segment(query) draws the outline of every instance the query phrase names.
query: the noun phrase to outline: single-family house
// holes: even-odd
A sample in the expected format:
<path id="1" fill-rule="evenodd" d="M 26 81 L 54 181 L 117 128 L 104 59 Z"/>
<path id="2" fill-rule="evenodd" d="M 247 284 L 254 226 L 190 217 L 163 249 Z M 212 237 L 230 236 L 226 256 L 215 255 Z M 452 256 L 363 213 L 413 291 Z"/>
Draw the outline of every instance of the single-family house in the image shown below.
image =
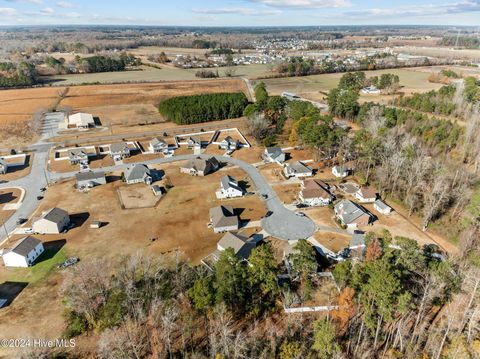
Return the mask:
<path id="1" fill-rule="evenodd" d="M 76 185 L 77 189 L 92 188 L 96 186 L 102 185 L 106 184 L 106 179 L 104 171 L 88 171 L 86 172 L 80 172 L 76 174 Z"/>
<path id="2" fill-rule="evenodd" d="M 366 243 L 365 232 L 355 230 L 352 236 L 349 243 L 349 252 L 350 257 L 355 258 L 359 258 L 359 259 L 363 258 L 364 253 L 366 248 Z"/>
<path id="3" fill-rule="evenodd" d="M 191 160 L 190 160 L 184 165 L 180 167 L 181 173 L 186 173 L 195 176 L 204 176 L 216 171 L 221 166 L 215 157 L 212 157 L 208 159 L 204 159 L 200 157 L 197 157 Z"/>
<path id="4" fill-rule="evenodd" d="M 6 267 L 27 267 L 31 266 L 38 257 L 44 252 L 44 248 L 43 244 L 39 239 L 29 236 L 21 239 L 16 242 L 11 249 L 6 250 L 2 256 L 4 263 Z"/>
<path id="5" fill-rule="evenodd" d="M 322 206 L 327 205 L 333 201 L 334 197 L 329 191 L 329 186 L 320 180 L 313 179 L 303 181 L 302 189 L 299 195 L 299 198 L 303 204 L 310 206 Z"/>
<path id="6" fill-rule="evenodd" d="M 365 203 L 373 203 L 377 199 L 377 195 L 376 191 L 369 187 L 361 187 L 355 194 L 355 196 L 360 202 Z"/>
<path id="7" fill-rule="evenodd" d="M 345 168 L 347 167 L 339 166 L 334 166 L 332 169 L 332 174 L 336 177 L 340 178 L 344 178 L 348 176 L 350 173 L 349 169 Z"/>
<path id="8" fill-rule="evenodd" d="M 392 213 L 393 211 L 393 209 L 382 200 L 380 199 L 376 199 L 373 205 L 375 210 L 385 215 L 388 215 Z"/>
<path id="9" fill-rule="evenodd" d="M 361 206 L 352 201 L 348 200 L 342 200 L 334 206 L 335 215 L 339 219 L 341 223 L 349 228 L 355 228 L 358 226 L 366 226 L 372 221 L 372 217 L 368 211 Z"/>
<path id="10" fill-rule="evenodd" d="M 115 161 L 119 161 L 125 158 L 130 156 L 130 149 L 127 144 L 128 143 L 122 142 L 118 143 L 114 143 L 110 145 L 110 155 L 114 160 Z"/>
<path id="11" fill-rule="evenodd" d="M 160 139 L 156 138 L 153 138 L 149 143 L 149 148 L 150 152 L 155 153 L 162 153 L 167 150 L 168 150 L 168 144 L 164 141 Z"/>
<path id="12" fill-rule="evenodd" d="M 240 147 L 240 143 L 238 140 L 234 140 L 231 136 L 227 136 L 225 139 L 220 142 L 220 148 L 231 151 L 236 150 Z"/>
<path id="13" fill-rule="evenodd" d="M 279 164 L 283 164 L 284 163 L 286 159 L 286 155 L 281 148 L 271 147 L 269 147 L 265 149 L 263 155 L 262 153 L 262 158 L 267 162 L 275 162 Z"/>
<path id="14" fill-rule="evenodd" d="M 222 178 L 220 182 L 220 189 L 216 193 L 217 198 L 221 199 L 228 198 L 242 197 L 245 193 L 245 192 L 239 185 L 238 181 L 234 178 L 228 175 Z"/>
<path id="15" fill-rule="evenodd" d="M 217 251 L 214 252 L 214 257 L 218 258 L 219 254 L 229 248 L 232 248 L 236 256 L 241 260 L 247 260 L 252 250 L 256 247 L 256 242 L 249 240 L 249 238 L 233 232 L 227 232 L 220 240 L 217 244 Z"/>
<path id="16" fill-rule="evenodd" d="M 296 161 L 285 165 L 283 170 L 286 177 L 289 178 L 294 177 L 298 178 L 307 177 L 313 176 L 313 170 L 299 161 Z"/>
<path id="17" fill-rule="evenodd" d="M 8 165 L 7 161 L 3 160 L 5 159 L 0 158 L 0 174 L 6 174 L 8 170 Z"/>
<path id="18" fill-rule="evenodd" d="M 123 174 L 125 182 L 128 184 L 143 183 L 150 185 L 154 182 L 155 175 L 153 171 L 147 166 L 143 164 L 135 164 L 128 167 Z"/>
<path id="19" fill-rule="evenodd" d="M 92 114 L 84 113 L 78 113 L 68 116 L 68 127 L 85 128 L 93 127 L 95 126 L 95 122 L 93 117 Z"/>
<path id="20" fill-rule="evenodd" d="M 199 149 L 203 146 L 202 145 L 200 138 L 196 136 L 192 136 L 187 139 L 187 144 L 188 148 Z"/>
<path id="21" fill-rule="evenodd" d="M 67 211 L 58 208 L 53 208 L 48 211 L 44 212 L 41 217 L 33 221 L 32 228 L 34 233 L 47 234 L 57 234 L 62 232 L 70 223 L 70 218 Z"/>
<path id="22" fill-rule="evenodd" d="M 88 155 L 85 150 L 84 150 L 80 148 L 75 148 L 70 150 L 69 149 L 68 154 L 69 160 L 72 165 L 80 164 L 81 165 L 88 165 L 89 162 Z"/>
<path id="23" fill-rule="evenodd" d="M 238 230 L 239 226 L 239 220 L 237 215 L 235 215 L 234 210 L 232 206 L 222 206 L 211 208 L 209 212 L 210 218 L 210 223 L 215 233 L 219 233 Z"/>

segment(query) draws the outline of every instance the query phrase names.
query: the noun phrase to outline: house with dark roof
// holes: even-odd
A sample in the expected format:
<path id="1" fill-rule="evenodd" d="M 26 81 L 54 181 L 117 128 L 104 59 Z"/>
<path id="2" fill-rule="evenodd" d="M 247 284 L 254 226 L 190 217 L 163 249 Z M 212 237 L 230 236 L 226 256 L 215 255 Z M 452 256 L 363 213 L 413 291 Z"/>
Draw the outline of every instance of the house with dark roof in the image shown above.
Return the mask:
<path id="1" fill-rule="evenodd" d="M 221 199 L 228 198 L 242 197 L 245 193 L 245 191 L 239 186 L 238 181 L 234 178 L 228 175 L 222 178 L 220 182 L 220 189 L 216 193 L 217 198 Z"/>
<path id="2" fill-rule="evenodd" d="M 34 233 L 47 234 L 57 234 L 62 232 L 70 223 L 70 218 L 67 211 L 63 210 L 59 208 L 53 208 L 43 213 L 42 213 L 41 217 L 33 221 L 32 228 Z"/>
<path id="3" fill-rule="evenodd" d="M 180 167 L 181 173 L 185 173 L 189 174 L 193 176 L 204 176 L 214 172 L 219 169 L 220 165 L 216 158 L 212 157 L 208 159 L 204 159 L 200 157 L 195 158 L 190 160 L 184 165 Z"/>
<path id="4" fill-rule="evenodd" d="M 231 136 L 227 136 L 225 139 L 220 142 L 220 148 L 231 151 L 236 150 L 240 147 L 240 143 L 238 140 L 234 140 Z"/>
<path id="5" fill-rule="evenodd" d="M 234 232 L 227 232 L 220 240 L 217 244 L 217 250 L 213 253 L 213 257 L 218 260 L 220 253 L 230 248 L 234 251 L 235 255 L 241 260 L 247 260 L 250 255 L 251 251 L 256 247 L 256 242 L 244 236 Z"/>
<path id="6" fill-rule="evenodd" d="M 354 202 L 349 200 L 343 200 L 338 202 L 334 207 L 335 214 L 342 224 L 350 228 L 355 228 L 358 226 L 365 226 L 369 224 L 374 219 L 371 215 L 366 209 Z"/>
<path id="7" fill-rule="evenodd" d="M 4 263 L 6 267 L 27 267 L 31 266 L 38 257 L 44 252 L 44 248 L 43 244 L 39 239 L 29 236 L 23 238 L 19 240 L 14 244 L 12 248 L 6 250 L 2 256 Z"/>
<path id="8" fill-rule="evenodd" d="M 153 183 L 155 179 L 155 175 L 154 171 L 147 166 L 143 164 L 135 164 L 128 167 L 123 174 L 126 184 L 144 183 L 149 185 Z"/>
<path id="9" fill-rule="evenodd" d="M 331 193 L 329 190 L 329 186 L 324 182 L 318 179 L 311 179 L 303 181 L 301 188 L 303 188 L 299 194 L 299 198 L 303 204 L 310 206 L 323 206 L 327 205 L 333 201 L 335 197 Z"/>
<path id="10" fill-rule="evenodd" d="M 377 195 L 376 191 L 369 187 L 361 187 L 355 194 L 356 199 L 360 202 L 363 203 L 373 203 L 377 199 Z"/>
<path id="11" fill-rule="evenodd" d="M 238 217 L 234 212 L 233 206 L 222 206 L 211 208 L 209 212 L 210 218 L 210 224 L 213 229 L 215 233 L 219 233 L 238 230 L 239 226 L 239 221 Z"/>
<path id="12" fill-rule="evenodd" d="M 271 147 L 269 147 L 264 150 L 262 157 L 266 163 L 267 162 L 282 164 L 286 161 L 286 155 L 281 148 Z"/>
<path id="13" fill-rule="evenodd" d="M 88 171 L 86 172 L 80 172 L 76 174 L 76 188 L 80 190 L 106 184 L 106 179 L 104 171 Z"/>
<path id="14" fill-rule="evenodd" d="M 299 161 L 296 161 L 285 165 L 283 171 L 285 176 L 288 178 L 296 177 L 297 178 L 308 177 L 313 176 L 313 170 Z"/>
<path id="15" fill-rule="evenodd" d="M 8 164 L 4 159 L 0 158 L 0 174 L 6 174 L 8 170 Z"/>

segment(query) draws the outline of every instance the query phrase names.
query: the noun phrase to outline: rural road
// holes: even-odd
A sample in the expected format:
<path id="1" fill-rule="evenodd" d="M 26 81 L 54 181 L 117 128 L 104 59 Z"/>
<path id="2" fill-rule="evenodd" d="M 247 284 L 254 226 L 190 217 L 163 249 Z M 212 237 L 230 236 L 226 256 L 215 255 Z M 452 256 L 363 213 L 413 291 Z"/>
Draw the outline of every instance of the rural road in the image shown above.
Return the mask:
<path id="1" fill-rule="evenodd" d="M 215 156 L 218 161 L 240 167 L 247 173 L 254 183 L 260 195 L 266 195 L 267 198 L 260 197 L 265 203 L 268 209 L 272 214 L 262 220 L 262 228 L 272 236 L 280 239 L 291 240 L 307 239 L 315 232 L 316 228 L 315 224 L 310 218 L 300 216 L 285 207 L 270 185 L 254 166 L 243 161 L 229 157 L 221 156 Z M 147 165 L 158 165 L 188 160 L 198 157 L 207 159 L 213 156 L 209 155 L 198 155 L 190 154 L 188 155 L 180 155 L 167 158 L 159 158 L 141 162 Z M 49 172 L 49 179 L 56 181 L 73 178 L 77 172 L 63 173 L 55 173 Z M 124 170 L 133 163 L 104 167 L 100 169 L 106 172 L 110 172 Z"/>

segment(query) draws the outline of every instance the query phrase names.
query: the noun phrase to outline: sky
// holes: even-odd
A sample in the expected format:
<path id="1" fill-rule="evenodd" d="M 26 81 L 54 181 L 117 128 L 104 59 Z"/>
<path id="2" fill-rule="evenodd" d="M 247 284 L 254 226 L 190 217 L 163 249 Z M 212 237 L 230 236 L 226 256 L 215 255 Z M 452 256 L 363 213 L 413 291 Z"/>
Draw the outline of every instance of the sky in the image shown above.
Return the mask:
<path id="1" fill-rule="evenodd" d="M 94 25 L 98 24 L 113 25 L 208 26 L 298 26 L 347 25 L 460 25 L 480 26 L 480 0 L 412 0 L 396 1 L 374 0 L 207 0 L 197 0 L 0 0 L 0 25 L 62 25 L 77 24 Z"/>

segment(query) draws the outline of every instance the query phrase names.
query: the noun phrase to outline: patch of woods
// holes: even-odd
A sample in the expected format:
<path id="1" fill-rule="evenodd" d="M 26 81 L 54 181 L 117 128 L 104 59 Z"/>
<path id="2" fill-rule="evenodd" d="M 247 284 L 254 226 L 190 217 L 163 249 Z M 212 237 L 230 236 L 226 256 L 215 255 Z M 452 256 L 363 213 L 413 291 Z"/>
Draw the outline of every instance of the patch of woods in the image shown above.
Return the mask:
<path id="1" fill-rule="evenodd" d="M 211 121 L 237 118 L 242 116 L 245 108 L 248 104 L 248 100 L 244 93 L 219 93 L 215 94 L 207 94 L 188 96 L 183 96 L 171 98 L 161 102 L 159 106 L 159 113 L 166 119 L 182 125 L 206 122 Z"/>
<path id="2" fill-rule="evenodd" d="M 478 49 L 480 45 L 480 39 L 476 36 L 444 36 L 438 43 L 439 45 L 452 47 L 453 46 L 459 46 L 474 49 Z"/>
<path id="3" fill-rule="evenodd" d="M 33 63 L 23 61 L 17 64 L 10 62 L 0 62 L 0 87 L 6 88 L 11 87 L 19 87 L 30 86 L 35 85 L 38 81 L 38 74 Z"/>

